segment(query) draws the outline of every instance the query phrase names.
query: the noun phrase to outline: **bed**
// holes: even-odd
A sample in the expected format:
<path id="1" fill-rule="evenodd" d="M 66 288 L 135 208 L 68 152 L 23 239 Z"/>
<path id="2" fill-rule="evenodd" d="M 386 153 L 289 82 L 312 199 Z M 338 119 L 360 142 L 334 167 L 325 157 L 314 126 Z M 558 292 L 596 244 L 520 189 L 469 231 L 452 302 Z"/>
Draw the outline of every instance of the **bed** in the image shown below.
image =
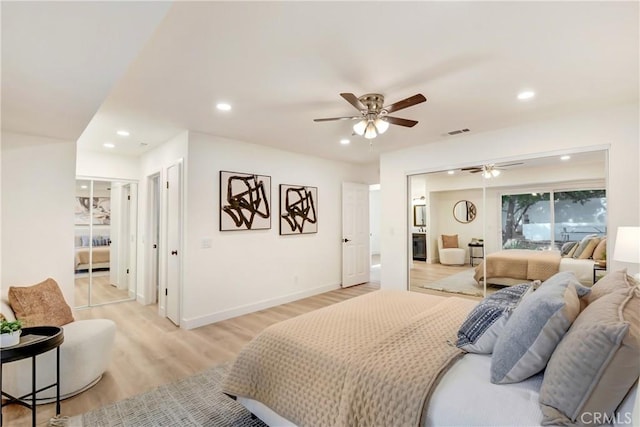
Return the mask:
<path id="1" fill-rule="evenodd" d="M 456 297 L 442 297 L 410 292 L 381 290 L 345 301 L 271 326 L 262 332 L 241 351 L 223 385 L 223 391 L 271 426 L 405 426 L 540 425 L 543 417 L 538 399 L 543 377 L 539 374 L 518 383 L 497 385 L 489 382 L 490 355 L 465 353 L 455 346 L 457 329 L 478 302 Z M 636 385 L 618 408 L 631 414 L 637 389 Z"/>
<path id="2" fill-rule="evenodd" d="M 89 245 L 88 238 L 77 237 L 76 240 L 75 256 L 74 261 L 74 268 L 76 273 L 86 271 L 91 267 L 92 271 L 101 270 L 108 270 L 110 267 L 110 252 L 109 239 L 106 237 L 102 237 L 94 238 L 90 247 Z"/>
<path id="3" fill-rule="evenodd" d="M 576 259 L 569 257 L 561 257 L 560 251 L 543 251 L 520 249 L 510 249 L 488 254 L 486 258 L 486 280 L 488 284 L 493 284 L 507 286 L 518 284 L 524 281 L 545 280 L 558 272 L 569 271 L 573 272 L 581 283 L 589 286 L 593 284 L 593 266 L 595 261 L 591 259 Z M 484 262 L 475 267 L 474 279 L 480 284 L 484 277 Z"/>

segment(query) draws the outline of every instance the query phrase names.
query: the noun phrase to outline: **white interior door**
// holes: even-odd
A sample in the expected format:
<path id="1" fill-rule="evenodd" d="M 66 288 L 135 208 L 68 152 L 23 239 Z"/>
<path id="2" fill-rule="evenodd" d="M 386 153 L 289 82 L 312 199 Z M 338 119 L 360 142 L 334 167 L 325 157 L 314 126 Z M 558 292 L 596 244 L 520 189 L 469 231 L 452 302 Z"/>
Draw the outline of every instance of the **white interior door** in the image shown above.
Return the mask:
<path id="1" fill-rule="evenodd" d="M 178 163 L 167 168 L 167 249 L 167 278 L 165 292 L 166 315 L 174 324 L 179 325 L 180 313 L 180 294 L 182 249 L 181 240 L 181 164 Z"/>
<path id="2" fill-rule="evenodd" d="M 343 183 L 342 190 L 342 221 L 343 225 L 342 254 L 343 261 L 342 266 L 342 288 L 368 282 L 370 273 L 369 228 L 369 186 L 365 184 L 351 183 Z"/>

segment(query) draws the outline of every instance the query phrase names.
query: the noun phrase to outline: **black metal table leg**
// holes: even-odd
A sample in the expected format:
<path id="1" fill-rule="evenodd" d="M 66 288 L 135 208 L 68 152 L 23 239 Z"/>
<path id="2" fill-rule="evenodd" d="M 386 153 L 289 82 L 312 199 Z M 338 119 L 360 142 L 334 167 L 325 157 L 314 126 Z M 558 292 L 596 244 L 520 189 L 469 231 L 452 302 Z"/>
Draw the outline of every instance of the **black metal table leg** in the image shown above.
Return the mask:
<path id="1" fill-rule="evenodd" d="M 56 415 L 60 415 L 61 412 L 60 407 L 60 347 L 57 347 L 56 352 L 56 407 Z"/>
<path id="2" fill-rule="evenodd" d="M 32 414 L 32 426 L 35 427 L 36 425 L 36 355 L 35 355 L 33 356 L 32 357 L 32 408 L 31 406 Z"/>

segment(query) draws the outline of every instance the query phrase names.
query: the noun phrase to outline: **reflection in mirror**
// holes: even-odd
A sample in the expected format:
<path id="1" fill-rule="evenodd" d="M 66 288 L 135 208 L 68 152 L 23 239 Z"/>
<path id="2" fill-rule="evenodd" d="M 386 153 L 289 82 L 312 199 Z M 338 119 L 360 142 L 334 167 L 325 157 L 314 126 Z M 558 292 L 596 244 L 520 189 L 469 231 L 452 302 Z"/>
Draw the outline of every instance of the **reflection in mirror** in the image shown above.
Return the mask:
<path id="1" fill-rule="evenodd" d="M 418 227 L 422 227 L 426 226 L 426 206 L 424 205 L 414 205 L 413 209 L 414 211 L 413 215 L 414 219 L 414 226 Z"/>
<path id="2" fill-rule="evenodd" d="M 454 205 L 453 212 L 454 218 L 459 222 L 464 223 L 468 223 L 474 220 L 476 216 L 476 207 L 474 203 L 470 201 L 466 200 L 460 200 Z"/>
<path id="3" fill-rule="evenodd" d="M 82 307 L 98 305 L 135 298 L 136 216 L 137 184 L 131 182 L 105 181 L 78 178 L 76 186 L 75 211 L 75 307 Z"/>
<path id="4" fill-rule="evenodd" d="M 408 182 L 411 198 L 419 194 L 425 196 L 428 231 L 426 235 L 426 262 L 420 262 L 409 256 L 409 287 L 411 291 L 431 293 L 444 291 L 482 297 L 485 290 L 483 280 L 475 281 L 476 270 L 491 255 L 499 251 L 513 249 L 561 251 L 594 236 L 601 242 L 607 235 L 607 151 L 602 150 L 524 159 L 496 163 L 502 173 L 486 177 L 472 171 L 480 169 L 462 165 L 452 171 L 444 171 L 408 176 Z M 456 236 L 458 247 L 465 250 L 465 266 L 440 265 L 437 241 L 441 235 Z M 486 293 L 489 294 L 513 283 L 523 283 L 522 278 L 516 278 L 510 283 L 498 283 L 494 277 L 487 281 Z M 560 258 L 560 269 L 570 269 L 572 264 L 593 264 L 595 260 L 570 258 Z M 593 282 L 593 269 L 588 267 L 578 274 L 582 283 L 589 284 Z M 409 248 L 416 230 L 409 226 L 407 239 Z M 470 213 L 468 201 L 475 207 L 475 217 Z M 413 214 L 412 198 L 407 203 Z M 473 256 L 474 266 L 469 262 Z"/>

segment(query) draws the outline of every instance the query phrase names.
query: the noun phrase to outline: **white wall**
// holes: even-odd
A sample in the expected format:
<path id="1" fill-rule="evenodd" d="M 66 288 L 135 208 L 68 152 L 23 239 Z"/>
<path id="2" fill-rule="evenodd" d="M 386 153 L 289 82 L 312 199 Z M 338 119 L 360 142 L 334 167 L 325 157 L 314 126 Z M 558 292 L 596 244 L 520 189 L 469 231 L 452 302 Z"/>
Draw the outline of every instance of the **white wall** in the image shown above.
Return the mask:
<path id="1" fill-rule="evenodd" d="M 416 173 L 451 169 L 467 166 L 551 155 L 575 151 L 609 147 L 608 211 L 610 238 L 615 236 L 615 231 L 619 225 L 638 225 L 640 221 L 639 160 L 639 111 L 637 103 L 572 115 L 490 132 L 467 135 L 417 147 L 381 154 L 380 175 L 382 202 L 381 256 L 386 259 L 381 274 L 381 286 L 385 288 L 406 289 L 407 283 L 409 246 L 407 240 L 407 175 Z M 615 269 L 622 267 L 613 262 L 611 268 Z"/>
<path id="2" fill-rule="evenodd" d="M 431 202 L 436 208 L 433 213 L 435 217 L 434 226 L 429 228 L 427 235 L 428 249 L 434 255 L 428 258 L 433 261 L 439 260 L 437 245 L 437 238 L 442 234 L 449 235 L 458 234 L 459 247 L 465 249 L 466 253 L 466 258 L 468 261 L 469 253 L 468 243 L 474 238 L 483 238 L 483 231 L 484 211 L 482 208 L 482 189 L 469 189 L 467 190 L 432 192 L 430 198 Z M 456 203 L 462 200 L 467 200 L 472 202 L 476 205 L 477 211 L 476 218 L 472 221 L 468 223 L 461 223 L 455 220 L 453 213 L 453 208 Z"/>
<path id="3" fill-rule="evenodd" d="M 95 151 L 78 149 L 77 151 L 76 170 L 76 175 L 80 177 L 90 177 L 98 179 L 117 180 L 138 180 L 140 171 L 139 168 L 139 159 L 135 157 Z"/>
<path id="4" fill-rule="evenodd" d="M 2 208 L 2 272 L 1 281 L 3 295 L 11 285 L 33 285 L 51 276 L 58 282 L 69 305 L 74 306 L 74 282 L 73 273 L 74 249 L 75 146 L 75 141 L 65 141 L 6 132 L 2 132 L 2 186 L 1 190 Z"/>
<path id="5" fill-rule="evenodd" d="M 183 290 L 183 326 L 191 328 L 340 287 L 341 279 L 341 186 L 343 181 L 365 182 L 371 171 L 369 166 L 356 166 L 197 133 L 190 133 L 187 194 L 188 204 L 184 253 L 185 271 Z M 236 231 L 219 232 L 219 170 L 262 174 L 271 176 L 272 221 L 270 230 Z M 318 234 L 280 236 L 278 219 L 279 187 L 282 183 L 314 186 L 318 187 Z M 212 239 L 213 248 L 202 248 L 202 239 Z"/>

